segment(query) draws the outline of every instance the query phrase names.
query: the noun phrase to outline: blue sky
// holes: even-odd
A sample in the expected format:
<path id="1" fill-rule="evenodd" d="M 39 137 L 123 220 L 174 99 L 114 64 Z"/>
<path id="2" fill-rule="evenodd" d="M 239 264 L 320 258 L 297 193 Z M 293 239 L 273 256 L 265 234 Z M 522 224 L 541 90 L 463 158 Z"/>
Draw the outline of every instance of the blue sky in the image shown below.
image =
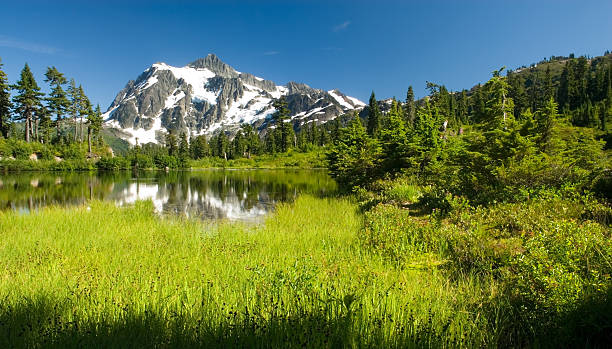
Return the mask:
<path id="1" fill-rule="evenodd" d="M 340 1 L 87 1 L 4 1 L 0 5 L 0 57 L 11 82 L 15 81 L 25 62 L 29 63 L 40 85 L 44 85 L 43 76 L 46 67 L 53 65 L 82 85 L 94 103 L 99 103 L 105 111 L 118 91 L 153 63 L 161 61 L 180 67 L 212 52 L 235 68 L 282 84 L 294 80 L 327 90 L 334 88 L 366 101 L 373 89 L 379 98 L 393 97 L 404 98 L 408 85 L 413 85 L 418 96 L 424 96 L 426 80 L 444 84 L 451 90 L 467 88 L 489 77 L 491 71 L 504 65 L 513 68 L 539 61 L 546 56 L 570 54 L 596 56 L 612 48 L 612 1 L 521 0 L 493 1 L 477 0 L 417 1 L 352 0 Z"/>

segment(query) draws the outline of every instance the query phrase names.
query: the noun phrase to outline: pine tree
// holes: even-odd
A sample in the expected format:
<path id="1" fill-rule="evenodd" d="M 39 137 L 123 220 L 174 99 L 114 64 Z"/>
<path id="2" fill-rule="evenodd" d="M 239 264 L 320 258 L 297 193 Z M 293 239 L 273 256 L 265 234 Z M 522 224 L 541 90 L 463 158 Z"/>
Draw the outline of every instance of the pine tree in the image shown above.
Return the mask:
<path id="1" fill-rule="evenodd" d="M 282 97 L 274 101 L 273 105 L 276 110 L 277 111 L 273 114 L 273 118 L 277 127 L 280 132 L 280 139 L 277 139 L 277 142 L 280 141 L 280 152 L 287 152 L 293 142 L 293 137 L 291 137 L 290 127 L 290 123 L 285 122 L 289 117 L 290 112 L 285 96 Z"/>
<path id="2" fill-rule="evenodd" d="M 485 105 L 484 88 L 479 84 L 477 87 L 475 92 L 472 98 L 472 111 L 471 116 L 473 123 L 478 123 L 482 122 L 486 118 L 485 113 Z"/>
<path id="3" fill-rule="evenodd" d="M 73 120 L 74 124 L 74 135 L 73 139 L 76 143 L 77 137 L 77 119 L 80 108 L 80 98 L 79 91 L 74 80 L 75 79 L 71 79 L 68 89 L 69 102 L 68 111 Z"/>
<path id="4" fill-rule="evenodd" d="M 399 103 L 394 99 L 387 116 L 387 127 L 380 130 L 380 139 L 385 157 L 386 162 L 385 167 L 387 171 L 395 171 L 406 166 L 403 160 L 405 156 L 405 149 L 407 140 L 406 133 L 406 127 Z"/>
<path id="5" fill-rule="evenodd" d="M 168 150 L 168 155 L 173 156 L 177 156 L 178 146 L 177 142 L 178 143 L 176 135 L 171 131 L 166 135 L 165 142 L 166 149 Z"/>
<path id="6" fill-rule="evenodd" d="M 69 102 L 66 93 L 62 87 L 67 81 L 63 74 L 58 71 L 55 67 L 48 67 L 44 77 L 46 77 L 45 81 L 49 83 L 51 87 L 51 91 L 47 99 L 48 105 L 51 112 L 55 114 L 56 118 L 57 135 L 60 136 L 61 130 L 61 122 L 64 114 L 69 106 Z"/>
<path id="7" fill-rule="evenodd" d="M 538 133 L 537 143 L 541 151 L 546 152 L 550 149 L 551 144 L 553 136 L 553 129 L 556 123 L 558 116 L 558 108 L 557 104 L 552 97 L 551 97 L 544 107 L 540 109 L 536 112 L 536 129 Z"/>
<path id="8" fill-rule="evenodd" d="M 20 79 L 12 88 L 18 92 L 13 98 L 14 109 L 18 115 L 18 120 L 23 120 L 25 123 L 25 138 L 26 142 L 30 142 L 33 131 L 33 120 L 36 109 L 40 107 L 42 94 L 29 67 L 26 63 L 22 71 L 21 72 Z"/>
<path id="9" fill-rule="evenodd" d="M 374 91 L 373 90 L 369 100 L 368 114 L 367 127 L 367 133 L 372 137 L 377 137 L 380 128 L 382 115 L 376 99 Z"/>
<path id="10" fill-rule="evenodd" d="M 5 73 L 2 69 L 3 64 L 2 64 L 0 59 L 0 135 L 5 138 L 8 138 L 10 127 L 11 111 L 12 105 L 10 99 L 10 88 L 8 84 L 7 77 Z"/>
<path id="11" fill-rule="evenodd" d="M 210 151 L 208 143 L 206 139 L 206 136 L 202 135 L 198 135 L 193 141 L 191 147 L 191 154 L 192 158 L 196 159 L 200 159 L 210 155 Z"/>
<path id="12" fill-rule="evenodd" d="M 100 107 L 98 104 L 93 112 L 91 109 L 91 104 L 89 105 L 87 117 L 88 121 L 88 129 L 87 127 L 88 135 L 88 149 L 91 154 L 92 150 L 92 138 L 98 139 L 99 135 L 102 125 L 102 119 Z"/>
<path id="13" fill-rule="evenodd" d="M 91 108 L 92 107 L 88 97 L 85 94 L 81 84 L 78 88 L 78 114 L 79 118 L 78 129 L 79 132 L 78 137 L 79 142 L 83 143 L 83 136 L 84 132 L 83 127 L 83 119 L 87 117 Z M 75 127 L 75 131 L 77 130 Z"/>
<path id="14" fill-rule="evenodd" d="M 484 127 L 489 130 L 504 128 L 505 130 L 513 120 L 513 115 L 514 105 L 512 99 L 508 96 L 509 86 L 506 79 L 500 75 L 505 67 L 502 68 L 493 72 L 493 77 L 484 85 L 488 93 L 488 98 L 485 106 L 486 116 L 487 114 Z"/>
<path id="15" fill-rule="evenodd" d="M 359 118 L 356 114 L 352 119 L 347 127 L 342 129 L 338 140 L 326 155 L 329 163 L 329 171 L 343 189 L 351 189 L 355 186 L 364 185 L 368 183 L 377 176 L 379 170 L 378 165 L 380 161 L 381 149 L 377 139 L 368 136 L 365 129 L 362 125 Z"/>
<path id="16" fill-rule="evenodd" d="M 225 161 L 226 159 L 227 161 L 227 157 L 229 141 L 227 135 L 224 133 L 226 132 L 222 132 L 218 135 L 217 139 L 217 143 L 216 145 L 217 149 L 217 153 L 219 157 L 223 157 Z"/>
<path id="17" fill-rule="evenodd" d="M 39 124 L 38 126 L 39 130 L 39 141 L 46 144 L 50 143 L 51 139 L 51 132 L 53 125 L 51 118 L 51 113 L 47 106 L 41 104 L 36 110 L 35 114 Z"/>
<path id="18" fill-rule="evenodd" d="M 408 124 L 412 124 L 414 120 L 415 114 L 415 107 L 414 96 L 413 87 L 410 85 L 408 89 L 404 109 L 406 120 Z"/>
<path id="19" fill-rule="evenodd" d="M 189 144 L 186 133 L 182 133 L 180 137 L 178 148 L 178 154 L 181 159 L 187 159 L 189 156 L 190 151 L 189 148 Z"/>

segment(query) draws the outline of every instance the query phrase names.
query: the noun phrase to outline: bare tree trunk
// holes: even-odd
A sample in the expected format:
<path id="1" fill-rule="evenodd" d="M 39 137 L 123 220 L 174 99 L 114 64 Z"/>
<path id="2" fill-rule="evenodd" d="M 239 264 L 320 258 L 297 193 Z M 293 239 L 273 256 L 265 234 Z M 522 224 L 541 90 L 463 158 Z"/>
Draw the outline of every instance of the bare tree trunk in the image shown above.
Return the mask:
<path id="1" fill-rule="evenodd" d="M 26 112 L 25 132 L 25 140 L 26 142 L 30 142 L 30 123 L 31 117 L 29 114 L 29 112 Z"/>

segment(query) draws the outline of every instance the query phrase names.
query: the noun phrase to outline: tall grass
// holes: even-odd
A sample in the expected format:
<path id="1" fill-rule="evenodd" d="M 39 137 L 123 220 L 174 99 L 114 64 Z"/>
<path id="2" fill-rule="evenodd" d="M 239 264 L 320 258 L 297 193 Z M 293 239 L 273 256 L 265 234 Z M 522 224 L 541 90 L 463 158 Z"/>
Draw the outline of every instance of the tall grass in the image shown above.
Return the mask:
<path id="1" fill-rule="evenodd" d="M 396 267 L 362 243 L 358 236 L 363 220 L 355 205 L 348 200 L 302 197 L 290 205 L 280 205 L 263 226 L 252 226 L 229 223 L 215 224 L 156 217 L 150 202 L 139 202 L 132 208 L 122 209 L 106 203 L 93 202 L 87 207 L 69 209 L 49 208 L 25 216 L 14 212 L 0 213 L 0 347 L 25 346 L 29 347 L 150 346 L 343 347 L 415 347 L 496 346 L 503 313 L 484 309 L 483 304 L 496 294 L 498 285 L 493 281 L 468 275 L 452 280 L 432 264 L 422 263 L 417 267 Z"/>

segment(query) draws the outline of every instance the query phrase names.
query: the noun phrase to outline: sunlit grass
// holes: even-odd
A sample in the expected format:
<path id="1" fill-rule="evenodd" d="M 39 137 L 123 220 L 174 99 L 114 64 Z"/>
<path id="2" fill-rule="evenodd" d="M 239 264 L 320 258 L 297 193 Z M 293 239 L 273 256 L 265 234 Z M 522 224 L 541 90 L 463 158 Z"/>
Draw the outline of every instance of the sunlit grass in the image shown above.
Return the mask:
<path id="1" fill-rule="evenodd" d="M 49 208 L 33 214 L 0 213 L 0 346 L 26 345 L 87 346 L 93 345 L 130 346 L 168 345 L 181 347 L 204 345 L 277 347 L 319 346 L 374 346 L 387 347 L 480 345 L 495 346 L 495 324 L 478 305 L 495 293 L 496 284 L 468 275 L 453 282 L 433 266 L 397 268 L 359 242 L 358 235 L 363 219 L 350 200 L 302 197 L 291 205 L 280 205 L 264 226 L 252 226 L 229 223 L 213 224 L 173 219 L 161 219 L 153 215 L 151 203 L 138 203 L 135 208 L 124 209 L 98 202 L 76 209 Z"/>

